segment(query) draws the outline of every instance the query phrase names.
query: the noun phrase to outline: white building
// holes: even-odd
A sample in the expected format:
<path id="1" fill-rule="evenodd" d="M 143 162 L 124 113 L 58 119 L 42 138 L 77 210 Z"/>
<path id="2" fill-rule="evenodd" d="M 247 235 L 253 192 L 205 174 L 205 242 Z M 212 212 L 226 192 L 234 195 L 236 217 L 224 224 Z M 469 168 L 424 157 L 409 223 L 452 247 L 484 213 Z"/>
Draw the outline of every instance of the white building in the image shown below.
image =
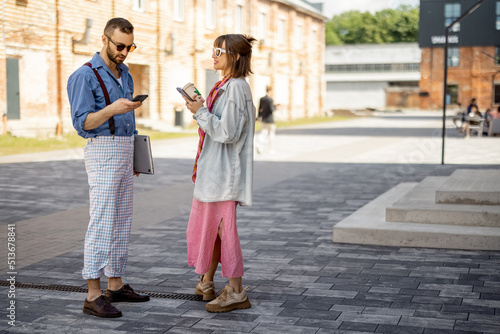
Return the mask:
<path id="1" fill-rule="evenodd" d="M 420 68 L 421 52 L 417 43 L 396 43 L 392 44 L 364 44 L 333 46 L 327 46 L 325 52 L 325 77 L 327 85 L 325 103 L 325 110 L 346 109 L 359 109 L 372 108 L 376 109 L 397 108 L 418 108 L 418 86 L 420 78 Z"/>

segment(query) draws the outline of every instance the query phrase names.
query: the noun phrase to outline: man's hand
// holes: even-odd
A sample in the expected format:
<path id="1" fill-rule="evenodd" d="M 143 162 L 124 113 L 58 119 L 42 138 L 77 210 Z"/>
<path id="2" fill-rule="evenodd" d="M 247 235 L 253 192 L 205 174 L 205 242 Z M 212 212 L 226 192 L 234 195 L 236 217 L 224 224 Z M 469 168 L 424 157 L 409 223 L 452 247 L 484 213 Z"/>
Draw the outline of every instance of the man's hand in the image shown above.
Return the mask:
<path id="1" fill-rule="evenodd" d="M 98 127 L 115 115 L 119 114 L 123 114 L 131 111 L 141 106 L 143 102 L 137 101 L 132 101 L 122 98 L 117 100 L 103 109 L 97 112 L 89 113 L 85 121 L 84 128 L 86 131 L 94 129 Z"/>
<path id="2" fill-rule="evenodd" d="M 110 112 L 112 115 L 123 114 L 131 111 L 138 108 L 142 105 L 142 102 L 138 101 L 133 101 L 123 98 L 117 100 L 108 106 L 110 108 Z"/>

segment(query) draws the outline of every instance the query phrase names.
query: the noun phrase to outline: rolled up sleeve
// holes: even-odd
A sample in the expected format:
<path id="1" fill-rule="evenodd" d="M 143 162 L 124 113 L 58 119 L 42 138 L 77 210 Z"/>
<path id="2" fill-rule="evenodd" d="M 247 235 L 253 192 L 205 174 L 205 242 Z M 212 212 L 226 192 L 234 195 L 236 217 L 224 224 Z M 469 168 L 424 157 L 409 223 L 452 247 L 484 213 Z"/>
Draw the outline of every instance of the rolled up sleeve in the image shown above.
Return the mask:
<path id="1" fill-rule="evenodd" d="M 71 109 L 72 122 L 75 129 L 80 136 L 84 138 L 88 138 L 88 132 L 84 129 L 87 116 L 90 112 L 95 112 L 96 108 L 94 95 L 92 89 L 92 83 L 91 78 L 92 72 L 84 71 L 83 68 L 71 75 L 68 80 L 67 91 Z"/>

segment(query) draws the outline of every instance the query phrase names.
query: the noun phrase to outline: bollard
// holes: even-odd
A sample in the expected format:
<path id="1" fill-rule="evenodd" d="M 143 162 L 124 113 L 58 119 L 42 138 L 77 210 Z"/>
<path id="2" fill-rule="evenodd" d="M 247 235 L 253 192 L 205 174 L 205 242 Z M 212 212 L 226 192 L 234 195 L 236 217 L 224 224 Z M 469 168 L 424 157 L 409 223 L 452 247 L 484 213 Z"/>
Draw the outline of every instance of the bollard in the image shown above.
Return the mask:
<path id="1" fill-rule="evenodd" d="M 58 122 L 56 126 L 56 136 L 60 137 L 62 134 L 62 122 Z"/>

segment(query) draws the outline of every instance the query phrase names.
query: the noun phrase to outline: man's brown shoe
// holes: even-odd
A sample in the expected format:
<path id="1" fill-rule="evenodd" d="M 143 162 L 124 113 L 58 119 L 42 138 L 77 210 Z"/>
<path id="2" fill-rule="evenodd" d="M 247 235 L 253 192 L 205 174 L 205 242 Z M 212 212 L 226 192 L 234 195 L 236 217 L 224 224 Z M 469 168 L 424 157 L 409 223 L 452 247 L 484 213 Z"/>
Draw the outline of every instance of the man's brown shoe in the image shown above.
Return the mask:
<path id="1" fill-rule="evenodd" d="M 107 289 L 105 294 L 111 303 L 122 302 L 145 302 L 150 300 L 150 296 L 146 295 L 137 294 L 127 283 L 121 289 L 114 291 Z"/>
<path id="2" fill-rule="evenodd" d="M 109 301 L 105 296 L 101 296 L 96 299 L 90 302 L 86 298 L 85 300 L 83 309 L 83 313 L 93 315 L 98 317 L 107 318 L 116 318 L 122 316 L 122 312 L 115 308 Z"/>

